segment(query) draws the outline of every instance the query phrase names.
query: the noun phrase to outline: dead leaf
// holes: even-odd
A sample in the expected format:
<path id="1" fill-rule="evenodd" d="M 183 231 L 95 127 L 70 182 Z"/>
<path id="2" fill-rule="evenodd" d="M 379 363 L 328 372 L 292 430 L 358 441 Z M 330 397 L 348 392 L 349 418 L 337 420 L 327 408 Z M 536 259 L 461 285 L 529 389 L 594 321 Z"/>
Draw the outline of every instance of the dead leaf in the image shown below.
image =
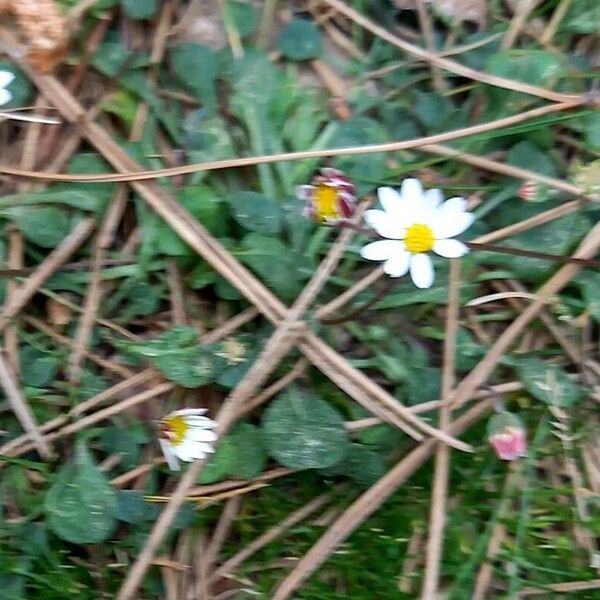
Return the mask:
<path id="1" fill-rule="evenodd" d="M 36 69 L 43 73 L 49 73 L 60 63 L 66 54 L 69 35 L 66 18 L 61 12 L 57 4 L 52 0 L 4 0 L 0 5 L 0 13 L 8 12 L 13 15 L 18 26 L 18 33 L 26 46 L 28 60 Z"/>

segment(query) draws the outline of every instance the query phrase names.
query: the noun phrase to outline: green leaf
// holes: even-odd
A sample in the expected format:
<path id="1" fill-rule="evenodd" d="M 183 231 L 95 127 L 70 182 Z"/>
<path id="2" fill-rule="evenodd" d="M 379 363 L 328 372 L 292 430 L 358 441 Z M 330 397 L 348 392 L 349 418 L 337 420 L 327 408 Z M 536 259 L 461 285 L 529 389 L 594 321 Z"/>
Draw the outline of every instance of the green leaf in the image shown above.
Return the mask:
<path id="1" fill-rule="evenodd" d="M 69 231 L 70 227 L 70 221 L 67 213 L 59 208 L 52 206 L 37 207 L 25 206 L 6 209 L 2 211 L 12 219 L 28 241 L 44 248 L 55 248 L 63 239 Z"/>
<path id="2" fill-rule="evenodd" d="M 561 20 L 560 27 L 561 31 L 578 33 L 583 34 L 596 34 L 598 30 L 598 24 L 600 21 L 600 4 L 595 0 L 574 0 L 570 5 L 565 17 Z"/>
<path id="3" fill-rule="evenodd" d="M 20 362 L 22 373 L 22 378 L 25 385 L 36 387 L 43 387 L 52 382 L 56 375 L 61 362 L 58 355 L 43 352 L 32 346 L 25 346 L 20 353 Z"/>
<path id="4" fill-rule="evenodd" d="M 588 219 L 580 213 L 574 213 L 559 218 L 525 233 L 519 234 L 504 242 L 504 245 L 521 249 L 561 255 L 566 255 L 589 230 L 590 224 Z M 529 279 L 540 280 L 547 278 L 549 272 L 553 267 L 547 261 L 538 259 L 512 256 L 482 251 L 477 251 L 477 258 L 491 264 L 500 265 L 510 269 L 517 276 Z M 496 215 L 495 226 L 500 227 L 532 216 L 539 211 L 535 204 L 528 204 L 516 200 L 507 202 L 503 205 L 502 211 Z"/>
<path id="5" fill-rule="evenodd" d="M 116 516 L 118 520 L 132 524 L 138 524 L 155 519 L 159 511 L 159 506 L 144 499 L 144 492 L 136 490 L 118 490 L 117 495 L 117 499 Z"/>
<path id="6" fill-rule="evenodd" d="M 280 231 L 281 211 L 281 207 L 276 201 L 256 192 L 248 191 L 237 191 L 227 197 L 233 217 L 237 220 L 240 225 L 249 230 L 268 235 L 275 235 Z"/>
<path id="7" fill-rule="evenodd" d="M 300 291 L 301 282 L 307 277 L 300 272 L 300 267 L 311 271 L 311 265 L 307 257 L 296 253 L 277 239 L 264 236 L 257 233 L 251 233 L 243 238 L 241 246 L 242 247 L 241 260 L 254 270 L 284 299 L 291 299 Z"/>
<path id="8" fill-rule="evenodd" d="M 229 475 L 235 478 L 244 479 L 249 479 L 256 476 L 261 473 L 265 466 L 267 461 L 267 456 L 262 442 L 260 429 L 249 423 L 239 423 L 231 433 L 231 440 L 236 450 L 235 459 L 229 470 Z"/>
<path id="9" fill-rule="evenodd" d="M 255 8 L 252 4 L 245 2 L 233 1 L 228 3 L 228 9 L 235 27 L 240 37 L 243 38 L 252 35 L 256 30 L 258 23 L 257 13 Z"/>
<path id="10" fill-rule="evenodd" d="M 140 356 L 151 358 L 156 366 L 167 378 L 184 387 L 189 388 L 199 387 L 214 380 L 214 369 L 212 357 L 213 352 L 212 348 L 200 345 L 198 339 L 198 333 L 194 328 L 186 326 L 179 326 L 166 331 L 157 338 L 143 342 L 115 341 L 115 345 L 125 351 Z"/>
<path id="11" fill-rule="evenodd" d="M 571 407 L 581 399 L 583 392 L 581 388 L 569 378 L 566 372 L 558 366 L 533 357 L 526 357 L 517 362 L 517 372 L 526 390 L 535 398 L 547 404 L 562 407 Z"/>
<path id="12" fill-rule="evenodd" d="M 199 186 L 189 186 L 177 191 L 177 200 L 205 227 L 215 236 L 220 237 L 228 234 L 228 220 L 224 204 L 211 188 Z M 192 253 L 189 246 L 161 219 L 151 212 L 148 219 L 157 225 L 153 228 L 149 228 L 145 235 L 149 236 L 148 243 L 152 244 L 157 251 L 172 256 L 185 256 Z"/>
<path id="13" fill-rule="evenodd" d="M 154 16 L 158 9 L 159 4 L 159 0 L 121 0 L 121 5 L 126 15 L 132 19 L 137 20 L 148 19 Z"/>
<path id="14" fill-rule="evenodd" d="M 259 112 L 265 108 L 272 100 L 277 89 L 277 82 L 278 74 L 275 67 L 264 53 L 253 51 L 249 51 L 241 58 L 233 60 L 229 68 L 228 77 L 235 92 L 231 99 L 231 110 L 243 120 L 246 107 L 250 107 Z"/>
<path id="15" fill-rule="evenodd" d="M 284 393 L 279 395 L 269 406 L 265 412 L 262 423 L 263 439 L 268 453 L 283 465 L 295 469 L 326 468 L 340 461 L 349 450 L 349 440 L 342 415 L 329 404 L 317 396 L 291 387 Z"/>
<path id="16" fill-rule="evenodd" d="M 556 83 L 567 73 L 560 59 L 553 53 L 542 50 L 518 50 L 510 49 L 500 51 L 491 55 L 486 64 L 486 71 L 491 74 L 533 85 L 549 88 L 553 88 Z M 490 88 L 489 93 L 496 102 L 503 102 L 503 110 L 515 110 L 531 103 L 531 97 L 519 92 L 509 92 L 500 88 Z"/>
<path id="17" fill-rule="evenodd" d="M 47 190 L 36 192 L 27 192 L 5 196 L 0 199 L 0 210 L 7 208 L 24 206 L 29 205 L 52 204 L 62 204 L 76 208 L 97 213 L 102 211 L 106 203 L 106 194 L 102 194 L 92 193 L 91 190 L 71 190 L 59 185 L 56 185 Z"/>
<path id="18" fill-rule="evenodd" d="M 342 460 L 331 467 L 322 471 L 325 476 L 332 476 L 347 475 L 356 481 L 360 486 L 367 487 L 372 485 L 386 473 L 386 465 L 382 455 L 363 444 L 351 443 L 347 455 Z"/>
<path id="19" fill-rule="evenodd" d="M 105 476 L 96 465 L 85 444 L 81 438 L 76 441 L 74 462 L 63 467 L 46 495 L 44 506 L 48 524 L 52 531 L 61 538 L 74 544 L 90 544 L 102 542 L 110 536 L 114 529 L 116 521 L 117 497 Z"/>
<path id="20" fill-rule="evenodd" d="M 209 484 L 224 479 L 236 463 L 237 459 L 237 453 L 236 448 L 230 436 L 225 436 L 219 442 L 215 452 L 208 460 L 204 466 L 197 480 L 199 484 Z"/>
<path id="21" fill-rule="evenodd" d="M 199 99 L 207 110 L 213 111 L 216 107 L 217 101 L 215 85 L 215 80 L 218 73 L 218 64 L 216 55 L 210 48 L 193 43 L 184 43 L 171 51 L 170 60 L 173 71 L 178 80 Z"/>
<path id="22" fill-rule="evenodd" d="M 320 58 L 322 51 L 322 43 L 321 34 L 318 28 L 310 21 L 303 19 L 294 19 L 282 29 L 278 39 L 278 48 L 286 58 L 293 60 L 299 61 Z"/>
<path id="23" fill-rule="evenodd" d="M 101 73 L 109 77 L 116 77 L 124 68 L 130 60 L 132 53 L 129 49 L 119 42 L 109 41 L 102 43 L 94 55 L 91 62 L 94 67 Z"/>
<path id="24" fill-rule="evenodd" d="M 343 171 L 356 183 L 359 195 L 362 195 L 372 190 L 384 177 L 386 170 L 385 161 L 387 156 L 381 152 L 375 154 L 352 156 L 336 158 L 333 165 Z M 335 148 L 348 147 L 358 145 L 383 143 L 389 141 L 386 133 L 378 122 L 367 117 L 359 116 L 340 123 L 331 142 L 331 147 Z"/>
<path id="25" fill-rule="evenodd" d="M 537 146 L 528 141 L 521 141 L 512 147 L 509 152 L 506 162 L 511 165 L 531 170 L 554 178 L 557 174 L 555 166 L 549 154 L 540 150 Z"/>

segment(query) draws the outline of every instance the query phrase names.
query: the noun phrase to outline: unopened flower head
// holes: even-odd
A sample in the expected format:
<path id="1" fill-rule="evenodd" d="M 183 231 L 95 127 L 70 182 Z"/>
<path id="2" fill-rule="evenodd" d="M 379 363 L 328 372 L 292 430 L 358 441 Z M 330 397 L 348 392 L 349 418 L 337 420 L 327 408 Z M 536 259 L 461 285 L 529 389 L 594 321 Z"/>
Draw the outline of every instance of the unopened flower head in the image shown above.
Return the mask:
<path id="1" fill-rule="evenodd" d="M 319 174 L 314 177 L 310 185 L 302 185 L 297 187 L 296 192 L 297 197 L 306 203 L 303 214 L 308 217 L 320 223 L 333 225 L 351 217 L 356 207 L 357 196 L 355 187 L 351 180 L 340 170 L 328 167 L 320 169 Z"/>
<path id="2" fill-rule="evenodd" d="M 543 183 L 533 180 L 526 180 L 519 188 L 516 195 L 522 200 L 526 202 L 533 202 L 531 203 L 543 202 L 556 195 L 556 191 Z"/>
<path id="3" fill-rule="evenodd" d="M 488 425 L 488 440 L 498 457 L 503 460 L 514 460 L 527 455 L 527 435 L 520 419 L 515 415 L 505 411 L 501 411 L 490 418 Z"/>
<path id="4" fill-rule="evenodd" d="M 468 252 L 467 245 L 452 238 L 464 232 L 473 222 L 474 216 L 466 210 L 467 205 L 466 200 L 460 197 L 454 197 L 444 201 L 442 193 L 439 189 L 424 190 L 419 180 L 412 178 L 404 180 L 399 191 L 390 187 L 378 188 L 378 198 L 384 210 L 368 210 L 365 214 L 366 223 L 385 239 L 372 242 L 362 248 L 361 255 L 368 260 L 384 261 L 384 271 L 391 277 L 400 277 L 409 272 L 415 285 L 420 288 L 430 288 L 434 281 L 434 272 L 432 262 L 428 253 L 432 251 L 442 257 L 455 258 L 462 256 Z"/>
<path id="5" fill-rule="evenodd" d="M 12 93 L 5 88 L 14 80 L 15 76 L 12 72 L 0 70 L 0 107 L 10 102 L 13 97 Z"/>
<path id="6" fill-rule="evenodd" d="M 160 421 L 159 442 L 168 465 L 171 470 L 180 470 L 179 461 L 189 462 L 206 457 L 206 455 L 214 452 L 213 445 L 217 438 L 217 434 L 213 431 L 217 424 L 214 420 L 204 416 L 208 409 L 197 409 L 187 408 L 172 412 Z"/>

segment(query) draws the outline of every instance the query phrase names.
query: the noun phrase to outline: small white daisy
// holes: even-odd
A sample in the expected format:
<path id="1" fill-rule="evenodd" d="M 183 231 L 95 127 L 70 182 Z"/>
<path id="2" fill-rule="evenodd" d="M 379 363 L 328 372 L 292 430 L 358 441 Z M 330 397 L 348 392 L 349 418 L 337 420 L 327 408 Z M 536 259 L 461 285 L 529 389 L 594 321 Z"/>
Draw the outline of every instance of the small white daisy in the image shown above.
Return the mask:
<path id="1" fill-rule="evenodd" d="M 214 420 L 201 415 L 207 412 L 207 409 L 194 409 L 188 408 L 175 411 L 163 418 L 160 422 L 159 442 L 168 465 L 171 470 L 180 470 L 178 459 L 185 462 L 191 462 L 197 459 L 205 458 L 207 454 L 214 453 L 213 445 L 217 438 L 216 434 L 213 430 L 217 424 Z"/>
<path id="2" fill-rule="evenodd" d="M 4 71 L 0 70 L 0 106 L 4 105 L 11 101 L 13 97 L 12 93 L 5 88 L 14 80 L 15 76 L 14 74 L 8 71 Z"/>
<path id="3" fill-rule="evenodd" d="M 365 214 L 365 222 L 381 236 L 388 239 L 376 241 L 368 244 L 361 249 L 361 256 L 366 259 L 376 261 L 385 261 L 384 270 L 390 277 L 400 277 L 409 272 L 415 285 L 422 289 L 431 287 L 434 280 L 434 272 L 431 259 L 427 253 L 431 251 L 446 258 L 454 258 L 462 256 L 468 252 L 467 246 L 458 240 L 450 239 L 464 232 L 473 222 L 474 216 L 466 210 L 466 200 L 459 197 L 453 197 L 444 202 L 442 193 L 438 188 L 424 191 L 418 179 L 410 178 L 403 181 L 399 192 L 391 187 L 378 188 L 378 198 L 384 210 L 368 210 Z"/>

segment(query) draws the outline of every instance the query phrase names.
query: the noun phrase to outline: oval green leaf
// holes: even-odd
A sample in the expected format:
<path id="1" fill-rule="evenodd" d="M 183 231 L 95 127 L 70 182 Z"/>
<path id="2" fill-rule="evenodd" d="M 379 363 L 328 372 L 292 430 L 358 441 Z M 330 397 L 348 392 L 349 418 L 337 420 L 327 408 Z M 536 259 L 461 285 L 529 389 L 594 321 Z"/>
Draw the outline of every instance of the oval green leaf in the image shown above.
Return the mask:
<path id="1" fill-rule="evenodd" d="M 268 453 L 280 463 L 285 466 L 296 469 L 326 468 L 340 461 L 346 454 L 349 448 L 349 440 L 342 415 L 329 404 L 315 395 L 292 388 L 276 398 L 267 409 L 262 422 L 263 440 Z"/>

